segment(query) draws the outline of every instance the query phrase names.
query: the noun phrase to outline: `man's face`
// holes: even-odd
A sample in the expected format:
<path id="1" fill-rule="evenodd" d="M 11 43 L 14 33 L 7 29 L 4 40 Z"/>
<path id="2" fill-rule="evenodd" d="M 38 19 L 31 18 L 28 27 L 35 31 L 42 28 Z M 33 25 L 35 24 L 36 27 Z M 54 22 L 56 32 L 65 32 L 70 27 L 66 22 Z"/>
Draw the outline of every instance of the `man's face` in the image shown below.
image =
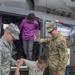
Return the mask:
<path id="1" fill-rule="evenodd" d="M 53 30 L 49 32 L 51 35 L 54 30 L 53 28 Z"/>
<path id="2" fill-rule="evenodd" d="M 32 22 L 35 20 L 31 19 L 27 21 L 30 23 L 34 23 Z"/>
<path id="3" fill-rule="evenodd" d="M 44 69 L 47 67 L 47 64 L 39 64 L 38 62 L 37 66 L 38 64 L 39 69 L 43 70 Z"/>
<path id="4" fill-rule="evenodd" d="M 11 33 L 9 31 L 7 34 L 8 38 L 8 42 L 15 40 Z"/>
<path id="5" fill-rule="evenodd" d="M 51 35 L 51 36 L 55 36 L 57 31 L 57 28 L 54 28 L 53 30 L 49 32 Z"/>
<path id="6" fill-rule="evenodd" d="M 50 35 L 53 36 L 54 34 L 54 29 L 48 33 L 52 34 Z"/>

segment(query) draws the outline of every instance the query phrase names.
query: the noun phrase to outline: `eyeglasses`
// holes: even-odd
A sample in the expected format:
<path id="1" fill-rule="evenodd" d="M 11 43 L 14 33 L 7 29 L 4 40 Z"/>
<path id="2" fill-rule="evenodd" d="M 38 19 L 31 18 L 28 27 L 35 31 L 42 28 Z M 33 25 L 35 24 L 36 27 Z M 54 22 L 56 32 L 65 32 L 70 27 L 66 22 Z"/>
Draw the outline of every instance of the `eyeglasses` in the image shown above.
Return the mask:
<path id="1" fill-rule="evenodd" d="M 52 33 L 54 29 L 48 33 L 52 34 L 50 33 Z"/>

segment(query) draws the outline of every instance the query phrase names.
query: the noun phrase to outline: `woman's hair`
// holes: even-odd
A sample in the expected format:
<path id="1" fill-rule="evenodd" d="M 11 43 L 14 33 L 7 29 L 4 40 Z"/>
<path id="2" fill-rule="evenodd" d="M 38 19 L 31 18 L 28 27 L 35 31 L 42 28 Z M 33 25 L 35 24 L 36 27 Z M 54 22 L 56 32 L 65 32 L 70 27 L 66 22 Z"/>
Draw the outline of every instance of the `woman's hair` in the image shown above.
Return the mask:
<path id="1" fill-rule="evenodd" d="M 48 57 L 45 55 L 41 55 L 38 59 L 38 63 L 41 64 L 48 64 Z"/>
<path id="2" fill-rule="evenodd" d="M 33 13 L 29 13 L 27 17 L 28 20 L 34 20 L 35 18 L 35 14 Z"/>

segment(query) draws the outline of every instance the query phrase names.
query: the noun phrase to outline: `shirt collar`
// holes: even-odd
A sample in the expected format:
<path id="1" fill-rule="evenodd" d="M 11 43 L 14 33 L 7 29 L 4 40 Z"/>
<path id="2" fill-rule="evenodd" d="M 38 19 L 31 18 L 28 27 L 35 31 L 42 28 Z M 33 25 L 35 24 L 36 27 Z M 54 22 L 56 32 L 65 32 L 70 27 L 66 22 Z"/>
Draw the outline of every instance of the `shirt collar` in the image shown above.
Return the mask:
<path id="1" fill-rule="evenodd" d="M 2 37 L 1 39 L 6 46 L 10 47 L 9 43 Z"/>

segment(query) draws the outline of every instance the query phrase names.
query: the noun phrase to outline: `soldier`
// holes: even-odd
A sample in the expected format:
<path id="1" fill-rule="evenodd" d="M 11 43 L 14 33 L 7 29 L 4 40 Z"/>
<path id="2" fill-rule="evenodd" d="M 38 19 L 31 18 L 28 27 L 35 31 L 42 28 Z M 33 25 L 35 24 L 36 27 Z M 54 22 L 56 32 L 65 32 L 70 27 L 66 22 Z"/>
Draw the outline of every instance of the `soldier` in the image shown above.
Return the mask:
<path id="1" fill-rule="evenodd" d="M 12 41 L 16 39 L 19 39 L 19 36 L 18 36 L 20 32 L 18 28 L 15 24 L 12 23 L 10 24 L 6 27 L 3 35 L 1 39 L 0 40 L 0 75 L 9 75 L 10 71 L 11 64 L 14 64 L 15 66 L 16 62 L 11 56 L 12 50 Z"/>
<path id="2" fill-rule="evenodd" d="M 47 28 L 47 32 L 51 34 L 52 37 L 47 39 L 48 38 L 43 39 L 42 37 L 39 41 L 41 43 L 46 42 L 44 43 L 51 42 L 48 44 L 49 50 L 50 48 L 49 59 L 49 67 L 51 71 L 50 70 L 50 75 L 65 75 L 65 71 L 68 59 L 67 45 L 66 42 L 65 38 L 58 30 L 54 21 L 52 21 L 52 22 L 48 24 Z"/>

